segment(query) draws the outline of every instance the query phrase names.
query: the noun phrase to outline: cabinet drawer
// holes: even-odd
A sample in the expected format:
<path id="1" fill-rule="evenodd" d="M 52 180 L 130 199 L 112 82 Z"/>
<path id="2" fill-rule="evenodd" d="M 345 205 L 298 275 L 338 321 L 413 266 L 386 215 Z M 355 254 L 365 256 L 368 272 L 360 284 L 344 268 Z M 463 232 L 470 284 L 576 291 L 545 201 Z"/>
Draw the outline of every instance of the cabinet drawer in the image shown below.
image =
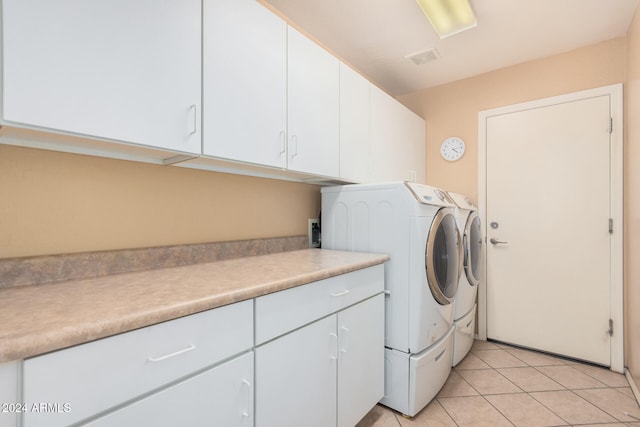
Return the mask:
<path id="1" fill-rule="evenodd" d="M 230 427 L 253 427 L 253 352 L 249 352 L 203 373 L 195 376 L 86 424 L 92 427 L 137 427 L 142 426 L 165 427 L 185 426 L 194 427 L 219 426 Z"/>
<path id="2" fill-rule="evenodd" d="M 66 425 L 94 415 L 123 402 L 251 348 L 253 340 L 253 325 L 252 300 L 226 306 L 152 326 L 26 360 L 24 364 L 24 398 L 27 405 L 37 403 L 58 404 L 59 412 L 27 412 L 24 417 L 24 427 Z"/>
<path id="3" fill-rule="evenodd" d="M 256 299 L 255 311 L 256 319 L 256 346 L 329 314 L 333 313 L 383 291 L 384 287 L 384 264 L 374 266 L 341 275 L 260 297 Z"/>

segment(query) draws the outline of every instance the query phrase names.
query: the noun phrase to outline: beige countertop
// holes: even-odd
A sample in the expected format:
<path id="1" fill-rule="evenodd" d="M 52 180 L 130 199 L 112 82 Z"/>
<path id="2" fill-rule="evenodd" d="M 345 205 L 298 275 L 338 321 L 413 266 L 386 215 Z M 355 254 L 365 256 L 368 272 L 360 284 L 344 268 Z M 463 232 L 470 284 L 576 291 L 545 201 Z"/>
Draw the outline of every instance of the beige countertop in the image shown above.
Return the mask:
<path id="1" fill-rule="evenodd" d="M 41 285 L 15 287 L 0 290 L 0 363 L 22 359 L 184 316 L 372 266 L 389 260 L 387 255 L 317 249 L 301 250 L 171 268 L 167 268 Z"/>

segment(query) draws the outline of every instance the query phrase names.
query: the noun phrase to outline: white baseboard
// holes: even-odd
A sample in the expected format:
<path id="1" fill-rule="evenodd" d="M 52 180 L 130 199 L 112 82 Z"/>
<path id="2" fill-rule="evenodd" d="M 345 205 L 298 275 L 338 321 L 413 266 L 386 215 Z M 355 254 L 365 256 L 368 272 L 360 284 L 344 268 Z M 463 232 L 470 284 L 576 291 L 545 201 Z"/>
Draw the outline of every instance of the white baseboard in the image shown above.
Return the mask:
<path id="1" fill-rule="evenodd" d="M 639 389 L 628 369 L 625 370 L 625 375 L 629 383 L 637 402 L 640 402 L 640 391 Z"/>

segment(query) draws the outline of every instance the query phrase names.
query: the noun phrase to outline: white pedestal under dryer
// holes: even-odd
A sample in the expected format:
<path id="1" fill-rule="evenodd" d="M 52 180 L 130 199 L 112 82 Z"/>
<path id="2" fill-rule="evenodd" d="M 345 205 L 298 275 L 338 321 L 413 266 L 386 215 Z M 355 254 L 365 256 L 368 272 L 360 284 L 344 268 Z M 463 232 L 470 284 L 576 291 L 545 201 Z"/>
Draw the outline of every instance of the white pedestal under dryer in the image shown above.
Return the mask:
<path id="1" fill-rule="evenodd" d="M 476 207 L 467 196 L 449 191 L 449 195 L 457 205 L 455 212 L 456 219 L 463 243 L 463 272 L 460 276 L 458 288 L 454 304 L 454 326 L 453 351 L 452 366 L 456 366 L 468 353 L 472 346 L 475 335 L 476 304 L 477 291 L 481 275 L 483 238 L 480 219 Z"/>
<path id="2" fill-rule="evenodd" d="M 413 416 L 432 400 L 445 382 L 451 370 L 453 330 L 453 304 L 459 281 L 462 252 L 461 238 L 455 220 L 455 204 L 445 191 L 429 186 L 403 182 L 360 184 L 322 188 L 322 248 L 389 254 L 390 259 L 385 265 L 385 288 L 387 292 L 385 303 L 385 395 L 381 403 L 409 416 Z"/>

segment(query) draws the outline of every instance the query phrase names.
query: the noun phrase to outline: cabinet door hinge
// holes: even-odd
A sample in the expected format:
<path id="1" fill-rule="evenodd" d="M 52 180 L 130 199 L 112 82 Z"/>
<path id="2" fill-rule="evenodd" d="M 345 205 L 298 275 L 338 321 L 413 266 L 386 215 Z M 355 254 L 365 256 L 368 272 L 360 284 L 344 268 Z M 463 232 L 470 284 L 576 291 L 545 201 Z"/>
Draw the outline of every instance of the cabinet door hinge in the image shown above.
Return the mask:
<path id="1" fill-rule="evenodd" d="M 609 134 L 612 134 L 613 130 L 613 121 L 612 117 L 610 117 L 609 124 Z"/>
<path id="2" fill-rule="evenodd" d="M 613 320 L 611 319 L 609 319 L 609 328 L 607 332 L 609 336 L 612 336 L 614 332 L 613 329 Z"/>
<path id="3" fill-rule="evenodd" d="M 609 218 L 608 223 L 608 230 L 611 235 L 613 232 L 613 219 L 611 218 Z"/>

